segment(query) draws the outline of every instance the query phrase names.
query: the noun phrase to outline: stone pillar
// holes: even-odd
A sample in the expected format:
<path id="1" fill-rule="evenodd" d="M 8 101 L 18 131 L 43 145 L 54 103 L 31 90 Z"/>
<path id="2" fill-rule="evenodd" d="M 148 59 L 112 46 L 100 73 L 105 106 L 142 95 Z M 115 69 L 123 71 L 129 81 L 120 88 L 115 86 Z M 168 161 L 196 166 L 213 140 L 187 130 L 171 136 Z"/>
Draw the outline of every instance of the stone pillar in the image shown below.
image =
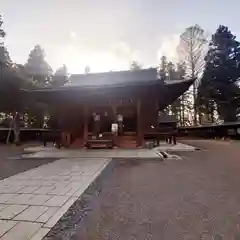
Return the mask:
<path id="1" fill-rule="evenodd" d="M 86 104 L 84 107 L 83 115 L 84 114 L 83 116 L 84 124 L 83 136 L 84 142 L 84 146 L 87 142 L 88 138 L 88 107 Z"/>

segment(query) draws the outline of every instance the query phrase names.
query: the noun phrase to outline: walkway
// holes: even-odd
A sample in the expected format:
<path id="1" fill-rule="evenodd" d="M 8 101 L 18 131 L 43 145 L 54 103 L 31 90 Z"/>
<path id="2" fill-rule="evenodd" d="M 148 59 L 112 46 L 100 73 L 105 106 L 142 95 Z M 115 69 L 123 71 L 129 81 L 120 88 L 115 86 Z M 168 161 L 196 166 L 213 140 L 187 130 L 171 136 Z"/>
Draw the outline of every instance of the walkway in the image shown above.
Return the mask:
<path id="1" fill-rule="evenodd" d="M 111 160 L 104 158 L 99 158 L 77 159 L 67 159 L 59 160 L 13 176 L 0 181 L 0 240 L 40 240 L 56 223 L 83 192 L 101 172 L 109 162 Z"/>
<path id="2" fill-rule="evenodd" d="M 90 158 L 94 157 L 99 158 L 153 158 L 159 158 L 159 156 L 155 150 L 147 149 L 97 149 L 93 150 L 77 149 L 59 149 L 61 150 L 51 147 L 34 147 L 26 149 L 26 154 L 27 152 L 32 153 L 27 156 L 30 158 L 83 158 Z"/>

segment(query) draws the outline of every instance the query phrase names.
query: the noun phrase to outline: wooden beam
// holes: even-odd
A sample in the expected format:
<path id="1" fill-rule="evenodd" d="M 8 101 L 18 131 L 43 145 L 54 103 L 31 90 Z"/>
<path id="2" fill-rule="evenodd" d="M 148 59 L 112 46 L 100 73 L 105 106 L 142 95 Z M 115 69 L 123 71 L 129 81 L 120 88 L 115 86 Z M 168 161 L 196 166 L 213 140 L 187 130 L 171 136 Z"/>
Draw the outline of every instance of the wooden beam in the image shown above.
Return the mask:
<path id="1" fill-rule="evenodd" d="M 142 121 L 141 117 L 142 119 L 141 108 L 141 101 L 142 100 L 138 99 L 137 104 L 137 144 L 138 146 L 142 146 L 143 141 L 142 126 Z"/>

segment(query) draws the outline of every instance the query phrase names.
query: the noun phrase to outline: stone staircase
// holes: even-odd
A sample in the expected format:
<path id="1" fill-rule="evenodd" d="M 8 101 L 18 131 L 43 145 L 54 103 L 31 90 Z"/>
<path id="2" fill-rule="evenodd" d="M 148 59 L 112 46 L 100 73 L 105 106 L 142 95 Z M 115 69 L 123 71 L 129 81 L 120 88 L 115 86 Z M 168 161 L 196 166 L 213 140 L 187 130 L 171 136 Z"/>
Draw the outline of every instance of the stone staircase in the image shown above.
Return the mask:
<path id="1" fill-rule="evenodd" d="M 117 145 L 120 148 L 124 148 L 129 149 L 138 147 L 137 146 L 137 136 L 133 135 L 128 135 L 130 136 L 118 136 Z"/>
<path id="2" fill-rule="evenodd" d="M 84 147 L 84 142 L 83 138 L 76 138 L 70 146 L 71 149 L 75 148 L 79 148 Z"/>

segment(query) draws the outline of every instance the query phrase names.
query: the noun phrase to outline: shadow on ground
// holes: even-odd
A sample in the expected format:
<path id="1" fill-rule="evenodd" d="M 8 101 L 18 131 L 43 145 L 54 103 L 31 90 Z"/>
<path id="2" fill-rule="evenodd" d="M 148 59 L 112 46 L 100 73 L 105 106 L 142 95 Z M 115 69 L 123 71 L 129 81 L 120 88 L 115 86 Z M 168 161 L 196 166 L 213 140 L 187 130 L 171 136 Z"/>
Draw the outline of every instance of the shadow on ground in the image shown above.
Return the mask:
<path id="1" fill-rule="evenodd" d="M 30 145 L 15 146 L 13 145 L 14 146 L 1 145 L 0 148 L 0 154 L 1 152 L 0 161 L 0 180 L 15 175 L 15 174 L 23 172 L 39 166 L 53 161 L 57 159 L 21 159 L 21 154 L 22 156 L 25 147 Z"/>

